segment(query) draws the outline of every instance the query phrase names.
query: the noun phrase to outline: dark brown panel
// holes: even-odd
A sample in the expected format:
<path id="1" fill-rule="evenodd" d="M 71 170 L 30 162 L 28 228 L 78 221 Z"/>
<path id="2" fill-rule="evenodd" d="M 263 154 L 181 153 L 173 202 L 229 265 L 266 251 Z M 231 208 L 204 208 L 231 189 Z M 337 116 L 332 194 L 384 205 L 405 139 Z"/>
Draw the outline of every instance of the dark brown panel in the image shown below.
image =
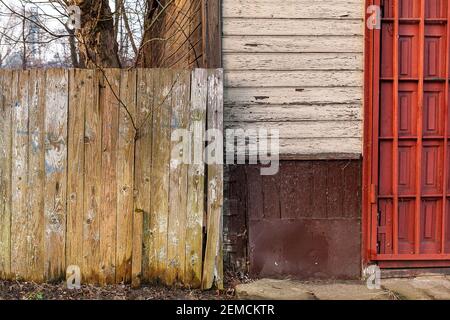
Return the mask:
<path id="1" fill-rule="evenodd" d="M 224 219 L 234 220 L 226 222 L 226 239 L 236 244 L 228 243 L 230 255 L 243 257 L 247 254 L 233 236 L 243 232 L 242 214 L 247 214 L 248 242 L 248 256 L 250 268 L 254 276 L 265 276 L 290 275 L 298 277 L 359 277 L 360 250 L 361 186 L 361 160 L 335 160 L 333 161 L 281 161 L 279 173 L 273 176 L 261 176 L 259 165 L 229 166 L 229 207 Z M 232 221 L 240 221 L 238 225 Z M 246 195 L 246 201 L 241 200 Z"/>
<path id="2" fill-rule="evenodd" d="M 262 176 L 263 201 L 264 219 L 280 219 L 281 215 L 280 208 L 281 207 L 280 198 L 282 190 L 280 190 L 280 180 L 278 175 L 274 176 Z"/>
<path id="3" fill-rule="evenodd" d="M 311 188 L 313 196 L 311 197 L 312 203 L 312 210 L 311 215 L 317 218 L 327 218 L 327 177 L 328 169 L 323 161 L 316 161 L 312 163 L 313 169 L 312 167 L 313 184 L 313 188 Z"/>
<path id="4" fill-rule="evenodd" d="M 249 251 L 250 263 L 250 274 L 258 277 L 284 277 L 288 275 L 298 278 L 358 278 L 360 274 L 360 220 L 296 219 L 298 220 L 274 220 L 254 221 L 249 225 L 250 243 Z"/>
<path id="5" fill-rule="evenodd" d="M 264 217 L 263 202 L 263 188 L 262 177 L 260 174 L 260 169 L 256 166 L 240 166 L 246 169 L 240 177 L 236 176 L 236 180 L 237 180 L 244 184 L 247 189 L 248 199 L 248 216 L 249 220 L 259 220 Z M 247 180 L 244 180 L 246 175 Z"/>
<path id="6" fill-rule="evenodd" d="M 312 166 L 312 162 L 290 162 L 282 163 L 282 168 L 280 173 L 281 177 L 276 177 L 279 181 L 282 192 L 280 192 L 281 204 L 281 219 L 295 219 L 303 217 L 308 217 L 312 215 L 312 194 L 311 192 L 313 184 Z"/>
<path id="7" fill-rule="evenodd" d="M 329 162 L 328 165 L 327 190 L 327 218 L 338 217 L 342 217 L 344 208 L 343 208 L 344 182 L 344 169 L 345 164 L 338 162 Z"/>
<path id="8" fill-rule="evenodd" d="M 344 174 L 343 181 L 344 179 L 343 213 L 343 217 L 350 218 L 361 218 L 361 212 L 362 208 L 361 203 L 358 199 L 362 199 L 362 182 L 361 178 L 362 166 L 361 162 L 349 162 L 344 168 Z"/>

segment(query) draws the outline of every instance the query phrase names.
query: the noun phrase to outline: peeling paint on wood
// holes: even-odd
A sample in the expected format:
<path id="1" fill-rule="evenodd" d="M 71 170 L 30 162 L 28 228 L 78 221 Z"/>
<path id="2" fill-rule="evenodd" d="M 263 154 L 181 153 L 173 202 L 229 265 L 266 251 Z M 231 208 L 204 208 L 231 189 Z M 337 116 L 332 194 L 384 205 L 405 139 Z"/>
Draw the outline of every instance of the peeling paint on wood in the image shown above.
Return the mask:
<path id="1" fill-rule="evenodd" d="M 363 55 L 360 53 L 309 53 L 305 52 L 289 53 L 243 53 L 229 52 L 231 53 L 224 53 L 223 58 L 224 68 L 226 71 L 239 70 L 261 70 L 270 71 L 274 70 L 283 71 L 318 70 L 316 71 L 331 70 L 337 71 L 342 70 L 363 71 Z"/>
<path id="2" fill-rule="evenodd" d="M 214 286 L 220 289 L 223 289 L 223 261 L 222 257 L 223 225 L 223 165 L 215 163 L 208 165 L 207 172 L 208 189 L 207 206 L 207 236 L 204 263 L 203 271 L 202 286 L 203 289 L 209 289 Z M 207 123 L 207 129 L 217 129 L 223 132 L 223 70 L 212 71 L 208 74 Z"/>
<path id="3" fill-rule="evenodd" d="M 191 136 L 191 163 L 188 168 L 188 185 L 187 206 L 186 229 L 186 260 L 185 283 L 191 283 L 196 287 L 200 286 L 202 270 L 202 261 L 198 254 L 202 252 L 203 239 L 204 204 L 205 168 L 202 157 L 203 157 L 204 141 L 206 126 L 207 92 L 207 70 L 197 69 L 192 74 L 192 85 L 191 96 L 189 132 Z"/>
<path id="4" fill-rule="evenodd" d="M 314 0 L 290 0 L 279 2 L 264 0 L 247 1 L 239 0 L 223 0 L 223 58 L 225 70 L 225 99 L 226 111 L 225 122 L 227 127 L 244 128 L 278 127 L 280 123 L 288 122 L 290 129 L 282 128 L 280 149 L 281 157 L 285 156 L 302 158 L 307 152 L 311 152 L 310 156 L 328 153 L 345 155 L 349 149 L 352 153 L 361 154 L 362 148 L 360 143 L 355 144 L 355 139 L 362 136 L 363 65 L 364 2 L 357 0 L 340 0 L 336 1 Z M 324 143 L 320 139 L 326 138 L 339 139 L 341 144 Z M 348 131 L 347 140 L 342 139 L 342 130 Z M 355 112 L 349 110 L 355 107 L 359 109 Z M 314 147 L 314 138 L 318 141 Z M 301 144 L 307 139 L 306 145 Z"/>
<path id="5" fill-rule="evenodd" d="M 249 2 L 245 0 L 224 0 L 223 13 L 224 18 L 234 17 L 243 18 L 316 18 L 320 17 L 323 19 L 360 19 L 364 11 L 364 2 L 360 0 L 336 0 L 331 2 L 326 0 L 287 0 L 275 3 L 270 0 L 258 0 Z"/>
<path id="6" fill-rule="evenodd" d="M 175 148 L 178 144 L 183 143 L 186 147 L 190 147 L 186 140 L 174 141 L 172 139 L 170 148 L 171 152 L 171 163 L 177 163 L 170 167 L 169 198 L 168 231 L 168 242 L 167 257 L 168 261 L 167 270 L 167 278 L 166 283 L 170 285 L 176 282 L 184 284 L 186 259 L 185 251 L 186 243 L 186 209 L 188 189 L 188 166 L 183 160 L 185 155 L 189 150 L 185 148 Z M 173 132 L 180 130 L 187 130 L 189 126 L 189 97 L 191 84 L 190 80 L 191 72 L 187 71 L 177 71 L 173 77 L 175 82 L 171 96 L 172 100 L 171 111 L 171 136 L 174 137 Z M 175 149 L 177 154 L 173 154 Z"/>

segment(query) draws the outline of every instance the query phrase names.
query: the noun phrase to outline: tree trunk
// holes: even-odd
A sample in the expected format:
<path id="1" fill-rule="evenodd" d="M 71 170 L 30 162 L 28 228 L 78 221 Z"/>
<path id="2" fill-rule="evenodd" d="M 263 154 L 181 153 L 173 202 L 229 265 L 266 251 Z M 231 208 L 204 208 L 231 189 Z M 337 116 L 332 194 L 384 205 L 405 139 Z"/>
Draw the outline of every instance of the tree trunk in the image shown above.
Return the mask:
<path id="1" fill-rule="evenodd" d="M 201 66 L 199 63 L 202 53 L 202 0 L 147 0 L 147 6 L 145 16 L 143 38 L 141 43 L 136 61 L 136 65 L 140 67 L 165 68 L 183 68 L 187 69 Z"/>
<path id="2" fill-rule="evenodd" d="M 81 62 L 88 68 L 104 67 L 119 68 L 121 66 L 118 54 L 118 45 L 115 36 L 114 20 L 111 11 L 108 0 L 72 0 L 68 2 L 72 5 L 77 5 L 81 10 L 81 28 L 75 31 L 78 39 Z"/>

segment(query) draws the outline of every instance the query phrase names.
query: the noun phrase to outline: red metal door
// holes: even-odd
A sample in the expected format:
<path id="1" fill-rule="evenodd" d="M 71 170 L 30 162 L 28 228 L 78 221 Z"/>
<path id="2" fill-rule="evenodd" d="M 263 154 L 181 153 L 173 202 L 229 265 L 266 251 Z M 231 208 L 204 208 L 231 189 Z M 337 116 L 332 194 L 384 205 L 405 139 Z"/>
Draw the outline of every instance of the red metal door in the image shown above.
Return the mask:
<path id="1" fill-rule="evenodd" d="M 449 99 L 449 42 L 450 36 L 448 0 L 386 0 L 378 2 L 382 7 L 382 21 L 381 30 L 375 35 L 374 86 L 379 94 L 373 97 L 377 99 L 376 114 L 372 117 L 374 131 L 373 142 L 378 148 L 374 153 L 373 165 L 377 171 L 374 183 L 376 192 L 376 211 L 372 231 L 376 252 L 371 258 L 379 262 L 382 267 L 426 267 L 450 265 L 450 157 L 449 138 L 450 134 L 448 105 Z"/>

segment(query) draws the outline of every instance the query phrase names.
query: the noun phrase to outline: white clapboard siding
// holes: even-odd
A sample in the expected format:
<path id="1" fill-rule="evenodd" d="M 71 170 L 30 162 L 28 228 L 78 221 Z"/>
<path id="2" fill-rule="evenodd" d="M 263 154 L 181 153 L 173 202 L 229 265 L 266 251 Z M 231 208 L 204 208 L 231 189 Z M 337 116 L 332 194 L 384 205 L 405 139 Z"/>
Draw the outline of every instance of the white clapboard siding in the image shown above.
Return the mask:
<path id="1" fill-rule="evenodd" d="M 299 53 L 223 53 L 223 66 L 226 71 L 241 70 L 256 70 L 279 71 L 317 70 L 332 70 L 339 71 L 350 70 L 363 71 L 363 57 L 361 53 L 309 53 L 301 52 Z"/>
<path id="2" fill-rule="evenodd" d="M 321 19 L 265 19 L 243 18 L 225 18 L 223 21 L 223 34 L 226 36 L 240 36 L 244 35 L 259 36 L 307 36 L 311 35 L 316 36 L 342 36 L 363 35 L 363 26 L 360 19 L 353 20 Z"/>
<path id="3" fill-rule="evenodd" d="M 295 139 L 299 137 L 306 138 L 325 138 L 329 137 L 340 138 L 348 138 L 361 137 L 361 129 L 362 124 L 361 121 L 301 121 L 297 122 L 234 122 L 229 122 L 225 125 L 227 129 L 243 129 L 244 131 L 251 130 L 255 130 L 256 134 L 261 129 L 266 129 L 269 133 L 274 131 L 279 133 L 279 137 L 285 139 Z"/>
<path id="4" fill-rule="evenodd" d="M 364 0 L 285 0 L 281 1 L 267 0 L 223 0 L 223 17 L 228 18 L 234 17 L 255 18 L 300 18 L 309 19 L 313 18 L 322 19 L 361 19 L 364 12 Z"/>
<path id="5" fill-rule="evenodd" d="M 355 71 L 310 71 L 237 71 L 225 72 L 225 85 L 228 87 L 350 87 L 354 87 L 359 86 L 362 80 L 362 76 L 361 72 Z"/>
<path id="6" fill-rule="evenodd" d="M 231 122 L 237 123 L 242 122 L 254 122 L 256 118 L 261 122 L 288 122 L 311 121 L 331 121 L 362 120 L 362 111 L 359 104 L 348 104 L 332 105 L 327 105 L 239 105 L 235 106 L 229 105 L 225 105 L 224 119 L 226 123 Z"/>
<path id="7" fill-rule="evenodd" d="M 227 88 L 225 95 L 225 104 L 241 105 L 242 104 L 275 104 L 279 105 L 290 104 L 346 104 L 361 103 L 363 96 L 362 88 L 358 87 L 347 87 L 343 88 Z"/>
<path id="8" fill-rule="evenodd" d="M 225 70 L 224 122 L 227 128 L 248 130 L 261 128 L 279 131 L 281 157 L 304 159 L 337 158 L 354 158 L 360 156 L 362 148 L 363 57 L 364 39 L 364 0 L 286 0 L 282 1 L 264 0 L 222 0 L 223 25 L 222 30 L 223 65 Z"/>
<path id="9" fill-rule="evenodd" d="M 336 159 L 355 159 L 360 158 L 362 145 L 362 138 L 357 137 L 355 138 L 332 138 L 329 137 L 325 138 L 315 138 L 311 139 L 307 138 L 301 139 L 280 139 L 280 145 L 279 149 L 281 158 L 287 158 L 292 157 L 296 159 L 329 159 L 330 155 Z M 338 148 L 339 152 L 335 152 Z"/>
<path id="10" fill-rule="evenodd" d="M 224 53 L 233 52 L 301 52 L 334 53 L 344 52 L 353 53 L 362 53 L 364 41 L 362 36 L 274 36 L 224 36 L 222 42 Z"/>
<path id="11" fill-rule="evenodd" d="M 291 158 L 296 159 L 311 159 L 315 160 L 326 159 L 330 159 L 330 155 L 334 159 L 358 159 L 361 155 L 360 150 L 362 146 L 362 138 L 328 138 L 304 138 L 290 139 L 280 138 L 279 143 L 280 159 L 287 159 Z M 260 147 L 262 146 L 246 145 L 246 154 L 250 153 L 254 154 L 258 151 L 263 154 L 270 154 L 271 150 L 270 147 L 265 150 Z M 339 153 L 336 153 L 336 148 L 339 148 Z M 267 145 L 270 145 L 270 139 L 269 139 Z"/>

